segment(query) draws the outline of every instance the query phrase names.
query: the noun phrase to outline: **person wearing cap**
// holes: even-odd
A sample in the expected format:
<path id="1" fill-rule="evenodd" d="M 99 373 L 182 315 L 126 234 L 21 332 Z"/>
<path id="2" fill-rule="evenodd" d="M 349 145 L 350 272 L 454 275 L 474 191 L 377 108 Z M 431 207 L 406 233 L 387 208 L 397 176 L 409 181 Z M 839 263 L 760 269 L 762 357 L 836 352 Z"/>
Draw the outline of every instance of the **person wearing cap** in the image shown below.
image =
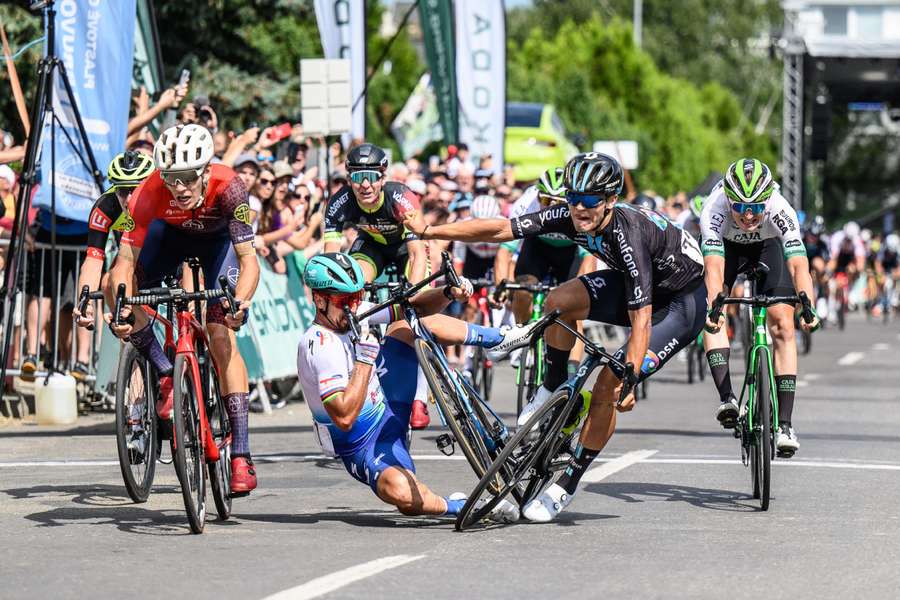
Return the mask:
<path id="1" fill-rule="evenodd" d="M 255 186 L 260 173 L 260 167 L 255 154 L 251 153 L 245 153 L 238 156 L 234 163 L 233 167 L 236 172 L 248 191 L 248 203 L 250 206 L 250 216 L 255 234 L 258 226 L 258 215 L 261 209 L 261 200 L 253 194 Z"/>

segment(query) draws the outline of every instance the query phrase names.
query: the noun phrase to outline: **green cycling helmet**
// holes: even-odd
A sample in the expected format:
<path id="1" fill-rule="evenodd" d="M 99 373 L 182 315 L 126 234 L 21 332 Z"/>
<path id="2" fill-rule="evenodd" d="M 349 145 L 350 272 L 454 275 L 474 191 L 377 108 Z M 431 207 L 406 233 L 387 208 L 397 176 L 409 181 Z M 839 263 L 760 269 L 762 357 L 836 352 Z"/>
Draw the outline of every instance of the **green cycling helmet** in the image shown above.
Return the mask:
<path id="1" fill-rule="evenodd" d="M 758 159 L 742 158 L 733 163 L 728 169 L 724 178 L 724 191 L 730 201 L 736 203 L 765 203 L 775 189 L 774 182 L 770 169 Z"/>
<path id="2" fill-rule="evenodd" d="M 126 151 L 115 156 L 108 166 L 107 178 L 114 189 L 125 188 L 134 188 L 141 184 L 153 171 L 155 167 L 152 158 L 145 154 L 134 151 Z"/>
<path id="3" fill-rule="evenodd" d="M 696 218 L 700 218 L 701 213 L 703 208 L 703 204 L 705 200 L 705 197 L 701 195 L 696 195 L 689 201 L 691 211 Z"/>
<path id="4" fill-rule="evenodd" d="M 542 173 L 538 180 L 537 185 L 538 192 L 540 196 L 551 199 L 564 199 L 566 191 L 563 180 L 564 169 L 560 167 L 549 169 Z"/>
<path id="5" fill-rule="evenodd" d="M 317 255 L 310 259 L 304 270 L 304 279 L 308 287 L 314 291 L 327 294 L 351 294 L 363 290 L 365 281 L 362 269 L 352 257 L 345 253 L 336 252 Z"/>

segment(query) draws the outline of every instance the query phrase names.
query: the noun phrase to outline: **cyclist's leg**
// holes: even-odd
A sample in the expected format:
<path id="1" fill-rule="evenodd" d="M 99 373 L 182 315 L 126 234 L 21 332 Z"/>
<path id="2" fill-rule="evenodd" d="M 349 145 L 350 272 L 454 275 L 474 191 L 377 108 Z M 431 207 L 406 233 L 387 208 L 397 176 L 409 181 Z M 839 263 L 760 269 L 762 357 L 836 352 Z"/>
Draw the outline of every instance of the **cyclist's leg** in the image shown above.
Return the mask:
<path id="1" fill-rule="evenodd" d="M 383 270 L 386 265 L 380 248 L 381 244 L 374 242 L 361 232 L 352 245 L 348 252 L 359 264 L 363 272 L 365 280 L 368 284 L 374 281 Z"/>
<path id="2" fill-rule="evenodd" d="M 569 264 L 569 271 L 567 277 L 559 277 L 552 273 L 550 274 L 558 281 L 566 281 L 582 275 L 586 275 L 596 269 L 597 258 L 578 247 L 572 247 L 575 251 L 573 256 Z M 570 373 L 574 372 L 584 355 L 584 344 L 578 339 L 570 355 L 569 368 Z M 580 333 L 584 333 L 584 326 L 582 321 L 577 322 L 577 329 Z"/>
<path id="3" fill-rule="evenodd" d="M 545 278 L 550 271 L 549 252 L 547 246 L 534 237 L 523 239 L 518 258 L 516 262 L 514 271 L 515 281 L 522 284 L 536 284 Z M 523 291 L 516 291 L 511 294 L 511 306 L 517 323 L 525 323 L 529 321 L 532 313 L 532 295 Z"/>

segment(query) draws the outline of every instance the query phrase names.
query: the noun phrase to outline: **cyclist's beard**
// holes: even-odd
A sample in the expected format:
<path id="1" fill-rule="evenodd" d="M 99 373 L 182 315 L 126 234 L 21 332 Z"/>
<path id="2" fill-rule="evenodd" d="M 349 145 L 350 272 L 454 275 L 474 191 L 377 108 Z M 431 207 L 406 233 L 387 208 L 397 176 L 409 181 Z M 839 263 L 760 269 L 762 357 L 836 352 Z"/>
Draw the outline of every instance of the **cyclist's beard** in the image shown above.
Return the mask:
<path id="1" fill-rule="evenodd" d="M 330 298 L 329 299 L 324 310 L 317 309 L 317 312 L 320 316 L 323 322 L 332 330 L 338 333 L 346 333 L 349 329 L 349 322 L 342 323 L 337 323 L 328 316 L 328 309 L 331 304 Z M 342 318 L 346 321 L 346 317 Z"/>

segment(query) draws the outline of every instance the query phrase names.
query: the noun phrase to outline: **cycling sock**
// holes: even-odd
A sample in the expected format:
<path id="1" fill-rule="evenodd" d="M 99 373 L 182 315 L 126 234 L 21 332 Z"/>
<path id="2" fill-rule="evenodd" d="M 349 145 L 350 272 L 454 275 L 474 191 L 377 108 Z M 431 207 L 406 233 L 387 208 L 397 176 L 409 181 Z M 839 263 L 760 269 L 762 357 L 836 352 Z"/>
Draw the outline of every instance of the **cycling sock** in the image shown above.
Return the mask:
<path id="1" fill-rule="evenodd" d="M 546 355 L 547 366 L 545 380 L 543 384 L 548 390 L 553 391 L 565 382 L 568 376 L 568 359 L 570 354 L 570 350 L 561 350 L 548 345 Z"/>
<path id="2" fill-rule="evenodd" d="M 733 394 L 729 368 L 729 364 L 730 348 L 722 348 L 709 350 L 706 355 L 712 377 L 715 385 L 720 395 L 720 400 L 723 402 L 727 401 Z"/>
<path id="3" fill-rule="evenodd" d="M 790 427 L 791 423 L 792 413 L 796 389 L 796 375 L 777 375 L 774 377 L 777 392 L 779 408 L 778 413 L 779 424 Z"/>
<path id="4" fill-rule="evenodd" d="M 465 344 L 479 346 L 486 348 L 491 348 L 500 343 L 503 339 L 503 335 L 499 328 L 487 327 L 471 323 L 467 323 L 467 328 Z"/>
<path id="5" fill-rule="evenodd" d="M 463 508 L 468 498 L 456 499 L 452 499 L 448 497 L 444 497 L 447 507 L 447 511 L 443 514 L 450 516 L 454 516 L 458 515 Z"/>
<path id="6" fill-rule="evenodd" d="M 129 337 L 132 344 L 138 351 L 141 356 L 152 363 L 160 376 L 170 376 L 174 367 L 163 350 L 154 332 L 151 324 L 149 324 L 141 330 L 131 333 Z"/>
<path id="7" fill-rule="evenodd" d="M 246 457 L 250 457 L 249 442 L 248 417 L 249 409 L 249 392 L 238 392 L 225 395 L 223 398 L 226 408 L 232 432 L 232 457 L 242 456 Z"/>
<path id="8" fill-rule="evenodd" d="M 599 454 L 601 450 L 593 450 L 585 448 L 579 443 L 569 462 L 567 467 L 556 483 L 566 491 L 570 495 L 574 494 L 581 478 L 592 462 Z"/>
<path id="9" fill-rule="evenodd" d="M 427 400 L 429 391 L 428 384 L 420 365 L 417 369 L 416 388 L 414 396 L 414 400 L 419 400 L 423 401 Z"/>

